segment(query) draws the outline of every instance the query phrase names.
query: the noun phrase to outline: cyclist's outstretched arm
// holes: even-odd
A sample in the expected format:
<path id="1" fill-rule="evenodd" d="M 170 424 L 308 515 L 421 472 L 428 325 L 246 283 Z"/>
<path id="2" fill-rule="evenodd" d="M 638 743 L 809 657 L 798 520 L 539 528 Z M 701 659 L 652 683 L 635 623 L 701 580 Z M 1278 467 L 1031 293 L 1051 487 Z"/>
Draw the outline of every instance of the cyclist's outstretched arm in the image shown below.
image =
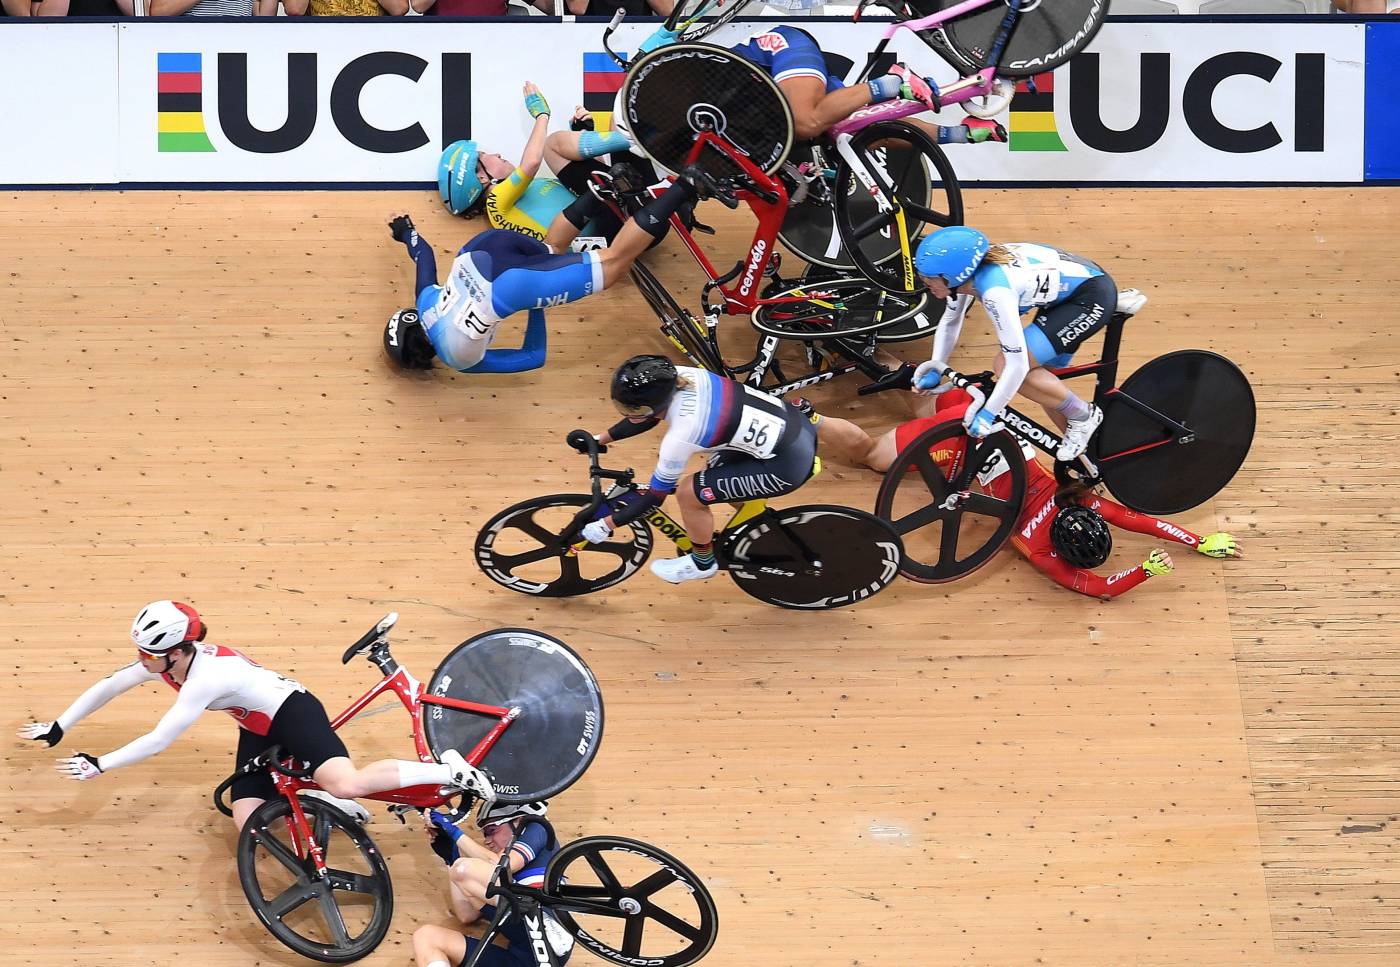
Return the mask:
<path id="1" fill-rule="evenodd" d="M 488 349 L 479 363 L 463 372 L 470 373 L 512 373 L 523 372 L 540 368 L 545 362 L 547 350 L 547 333 L 543 309 L 533 309 L 528 311 L 526 331 L 522 345 L 519 349 Z"/>
<path id="2" fill-rule="evenodd" d="M 527 182 L 535 177 L 544 158 L 550 115 L 549 105 L 537 86 L 532 82 L 526 82 L 523 88 L 525 107 L 534 119 L 532 130 L 525 147 L 517 171 L 523 173 Z"/>
<path id="3" fill-rule="evenodd" d="M 139 662 L 134 662 L 119 669 L 86 689 L 52 724 L 62 732 L 69 730 L 80 721 L 99 709 L 115 697 L 140 684 L 158 679 L 159 675 L 146 671 Z"/>
<path id="4" fill-rule="evenodd" d="M 1194 548 L 1201 543 L 1202 538 L 1186 529 L 1172 523 L 1129 509 L 1101 495 L 1089 495 L 1079 502 L 1100 513 L 1108 523 L 1125 530 L 1164 538 Z"/>
<path id="5" fill-rule="evenodd" d="M 1039 570 L 1063 587 L 1082 594 L 1103 599 L 1110 599 L 1122 594 L 1146 580 L 1150 576 L 1141 565 L 1111 575 L 1105 578 L 1087 569 L 1075 568 L 1047 550 L 1027 555 L 1030 562 Z"/>
<path id="6" fill-rule="evenodd" d="M 161 752 L 193 724 L 207 707 L 208 699 L 198 690 L 187 683 L 181 690 L 175 703 L 160 720 L 152 731 L 105 755 L 97 757 L 98 767 L 104 772 L 134 764 Z"/>

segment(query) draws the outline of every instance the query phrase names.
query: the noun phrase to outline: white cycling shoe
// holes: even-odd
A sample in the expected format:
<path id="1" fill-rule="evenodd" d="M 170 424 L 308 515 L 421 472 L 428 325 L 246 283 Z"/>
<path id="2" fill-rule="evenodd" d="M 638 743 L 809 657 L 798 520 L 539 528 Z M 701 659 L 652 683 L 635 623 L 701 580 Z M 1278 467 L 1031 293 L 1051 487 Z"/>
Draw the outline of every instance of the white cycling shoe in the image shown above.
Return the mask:
<path id="1" fill-rule="evenodd" d="M 372 822 L 372 815 L 365 807 L 353 800 L 343 799 L 332 795 L 326 791 L 317 789 L 318 790 L 303 790 L 301 795 L 312 797 L 326 802 L 348 815 L 356 822 L 362 825 Z"/>
<path id="2" fill-rule="evenodd" d="M 701 569 L 696 563 L 692 555 L 687 553 L 675 558 L 653 560 L 650 565 L 651 572 L 669 583 L 678 584 L 689 581 L 710 579 L 720 572 L 716 564 L 708 569 Z"/>
<path id="3" fill-rule="evenodd" d="M 451 770 L 450 785 L 457 789 L 471 794 L 487 802 L 495 801 L 496 795 L 489 779 L 482 771 L 468 763 L 458 751 L 449 749 L 444 751 L 440 757 L 440 762 Z"/>
<path id="4" fill-rule="evenodd" d="M 1103 422 L 1104 414 L 1100 407 L 1091 404 L 1091 413 L 1089 417 L 1080 421 L 1069 420 L 1060 445 L 1056 452 L 1056 459 L 1062 462 L 1074 460 L 1083 454 L 1093 434 Z"/>

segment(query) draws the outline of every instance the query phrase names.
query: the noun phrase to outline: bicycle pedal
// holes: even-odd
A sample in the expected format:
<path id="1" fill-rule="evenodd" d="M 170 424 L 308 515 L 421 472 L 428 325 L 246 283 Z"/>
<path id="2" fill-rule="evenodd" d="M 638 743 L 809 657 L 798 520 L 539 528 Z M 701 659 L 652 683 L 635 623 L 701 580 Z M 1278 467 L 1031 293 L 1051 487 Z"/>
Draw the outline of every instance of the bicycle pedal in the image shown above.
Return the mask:
<path id="1" fill-rule="evenodd" d="M 712 236 L 716 235 L 716 230 L 712 227 L 693 219 L 691 227 L 692 231 L 698 232 L 707 235 Z"/>

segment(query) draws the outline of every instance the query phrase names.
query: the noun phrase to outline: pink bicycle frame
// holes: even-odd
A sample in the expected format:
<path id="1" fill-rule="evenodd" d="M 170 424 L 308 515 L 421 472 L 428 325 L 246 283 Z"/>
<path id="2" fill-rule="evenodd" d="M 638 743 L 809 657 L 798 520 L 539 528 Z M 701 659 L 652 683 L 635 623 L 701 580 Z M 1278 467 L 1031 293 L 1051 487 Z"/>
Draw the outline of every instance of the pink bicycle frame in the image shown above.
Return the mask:
<path id="1" fill-rule="evenodd" d="M 862 108 L 830 129 L 832 136 L 849 135 L 879 121 L 899 119 L 926 112 L 928 107 L 918 102 L 896 99 Z M 995 74 L 994 67 L 987 67 L 944 88 L 938 90 L 938 102 L 943 106 L 959 103 L 992 93 Z M 965 13 L 991 5 L 998 0 L 965 0 L 960 3 L 926 17 L 915 20 L 893 22 L 885 29 L 882 43 L 886 43 L 894 37 L 901 28 L 914 32 L 938 26 Z"/>

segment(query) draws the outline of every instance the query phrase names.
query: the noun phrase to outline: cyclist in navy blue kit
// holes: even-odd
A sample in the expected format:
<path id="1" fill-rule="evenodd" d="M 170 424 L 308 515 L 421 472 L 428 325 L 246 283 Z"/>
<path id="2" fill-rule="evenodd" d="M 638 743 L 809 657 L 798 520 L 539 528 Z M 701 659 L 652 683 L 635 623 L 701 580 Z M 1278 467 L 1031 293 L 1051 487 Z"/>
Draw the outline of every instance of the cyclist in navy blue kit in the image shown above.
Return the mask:
<path id="1" fill-rule="evenodd" d="M 918 101 L 931 110 L 938 110 L 936 87 L 930 80 L 921 77 L 902 64 L 894 64 L 890 73 L 847 88 L 843 80 L 830 74 L 823 51 L 811 34 L 794 26 L 782 25 L 761 30 L 743 43 L 729 48 L 762 69 L 777 83 L 792 109 L 795 136 L 805 141 L 819 137 L 831 127 L 866 106 L 898 98 Z M 995 121 L 966 117 L 961 125 L 941 126 L 906 118 L 925 129 L 941 143 L 1008 141 L 1005 129 Z M 675 40 L 675 34 L 662 28 L 640 47 L 645 52 Z"/>
<path id="2" fill-rule="evenodd" d="M 485 891 L 500 858 L 508 853 L 513 880 L 521 885 L 538 887 L 543 884 L 545 872 L 558 847 L 549 848 L 547 827 L 531 819 L 547 815 L 547 803 L 481 805 L 477 818 L 485 844 L 476 843 L 437 811 L 427 811 L 424 822 L 434 849 L 449 865 L 449 902 L 455 917 L 464 925 L 493 919 L 496 909 L 486 904 Z M 480 941 L 452 928 L 429 924 L 419 927 L 412 936 L 417 967 L 459 967 L 472 955 Z M 478 967 L 537 967 L 531 941 L 521 920 L 512 917 L 500 930 L 510 943 L 506 948 L 491 946 L 482 955 Z M 548 911 L 543 911 L 544 932 L 561 965 L 569 959 L 573 940 Z"/>
<path id="3" fill-rule="evenodd" d="M 540 367 L 545 358 L 544 314 L 531 312 L 524 344 L 520 349 L 489 350 L 501 320 L 517 312 L 565 304 L 610 287 L 627 274 L 636 258 L 666 233 L 671 215 L 687 204 L 719 190 L 704 172 L 689 167 L 668 189 L 627 220 L 608 249 L 571 254 L 567 249 L 580 230 L 606 207 L 592 192 L 578 198 L 555 217 L 544 242 L 508 228 L 480 232 L 459 250 L 446 280 L 439 286 L 433 248 L 421 238 L 408 214 L 395 215 L 388 224 L 393 238 L 404 244 L 416 267 L 415 295 L 416 309 L 397 312 L 383 334 L 386 353 L 405 368 L 429 369 L 435 357 L 461 372 L 518 372 Z"/>

